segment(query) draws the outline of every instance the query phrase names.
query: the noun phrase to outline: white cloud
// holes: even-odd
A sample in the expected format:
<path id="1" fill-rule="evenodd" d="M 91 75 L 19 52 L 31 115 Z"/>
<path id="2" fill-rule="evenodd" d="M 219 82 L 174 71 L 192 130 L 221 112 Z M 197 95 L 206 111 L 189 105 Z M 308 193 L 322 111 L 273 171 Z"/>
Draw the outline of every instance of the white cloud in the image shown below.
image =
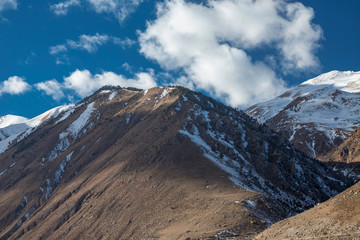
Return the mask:
<path id="1" fill-rule="evenodd" d="M 17 9 L 17 1 L 15 0 L 0 0 L 0 13 L 5 10 L 13 10 Z"/>
<path id="2" fill-rule="evenodd" d="M 27 82 L 26 83 L 24 78 L 16 76 L 12 76 L 14 77 L 9 77 L 7 80 L 3 81 L 0 85 L 0 95 L 4 93 L 7 93 L 13 95 L 21 94 L 31 89 L 31 87 Z"/>
<path id="3" fill-rule="evenodd" d="M 154 87 L 156 86 L 152 71 L 146 72 L 137 73 L 133 79 L 128 79 L 122 75 L 117 74 L 112 72 L 105 72 L 98 74 L 93 75 L 87 70 L 76 70 L 68 77 L 64 78 L 64 87 L 74 91 L 81 97 L 85 97 L 98 89 L 103 86 L 107 85 L 111 85 L 125 87 L 132 87 L 144 89 Z"/>
<path id="4" fill-rule="evenodd" d="M 40 91 L 44 91 L 45 93 L 46 94 L 50 96 L 55 100 L 57 101 L 63 98 L 64 96 L 63 90 L 62 89 L 62 85 L 54 79 L 48 81 L 42 82 L 35 84 L 35 87 Z"/>
<path id="5" fill-rule="evenodd" d="M 60 53 L 62 53 L 68 51 L 67 47 L 63 44 L 59 44 L 61 45 L 58 45 L 50 47 L 50 50 L 49 51 L 51 55 L 56 55 Z"/>
<path id="6" fill-rule="evenodd" d="M 115 45 L 119 45 L 120 46 L 124 49 L 128 48 L 136 44 L 137 42 L 128 38 L 122 39 L 115 37 L 113 37 L 113 42 Z"/>
<path id="7" fill-rule="evenodd" d="M 118 20 L 119 22 L 123 22 L 129 14 L 130 14 L 135 11 L 135 9 L 144 1 L 142 0 L 88 0 L 88 1 L 96 12 L 99 13 L 106 13 L 114 15 Z"/>
<path id="8" fill-rule="evenodd" d="M 92 36 L 83 34 L 83 35 L 80 36 L 78 41 L 68 40 L 67 41 L 67 46 L 73 49 L 79 49 L 84 50 L 90 53 L 93 53 L 97 51 L 98 47 L 99 46 L 103 45 L 109 41 L 109 36 L 107 35 L 101 35 L 97 33 L 96 34 Z"/>
<path id="9" fill-rule="evenodd" d="M 68 0 L 66 1 L 57 3 L 59 4 L 54 4 L 50 5 L 50 10 L 54 12 L 55 14 L 59 16 L 60 15 L 67 15 L 68 11 L 70 7 L 79 6 L 80 6 L 80 0 Z"/>
<path id="10" fill-rule="evenodd" d="M 57 64 L 64 64 L 64 62 L 68 61 L 67 57 L 65 53 L 69 51 L 69 49 L 86 51 L 89 53 L 94 53 L 98 51 L 99 46 L 105 45 L 109 42 L 122 47 L 123 49 L 128 48 L 136 44 L 136 41 L 129 39 L 130 38 L 121 39 L 117 37 L 97 33 L 94 35 L 80 35 L 78 40 L 76 41 L 68 39 L 65 44 L 61 44 L 49 47 L 49 54 L 59 56 L 61 57 L 57 57 Z"/>
<path id="11" fill-rule="evenodd" d="M 91 9 L 100 14 L 102 13 L 106 14 L 110 14 L 114 16 L 120 23 L 124 21 L 128 16 L 136 10 L 136 8 L 145 0 L 85 0 L 90 5 Z M 81 6 L 81 0 L 69 0 L 65 1 L 57 3 L 59 4 L 54 4 L 50 5 L 50 10 L 54 12 L 57 15 L 67 15 L 70 7 Z M 4 0 L 7 1 L 16 1 L 14 0 Z"/>
<path id="12" fill-rule="evenodd" d="M 146 30 L 139 35 L 141 51 L 147 58 L 155 60 L 163 67 L 169 70 L 182 70 L 187 74 L 176 82 L 202 89 L 234 106 L 244 106 L 269 99 L 285 90 L 285 82 L 277 77 L 274 69 L 264 63 L 272 57 L 266 56 L 261 60 L 255 61 L 251 56 L 252 50 L 270 49 L 275 52 L 277 61 L 281 63 L 282 68 L 277 70 L 288 71 L 305 70 L 318 65 L 318 60 L 314 54 L 322 34 L 320 27 L 311 23 L 314 14 L 312 9 L 297 2 L 287 2 L 283 0 L 245 0 L 241 1 L 229 0 L 208 0 L 206 4 L 197 4 L 180 0 L 168 0 L 157 5 L 157 19 L 148 23 Z"/>

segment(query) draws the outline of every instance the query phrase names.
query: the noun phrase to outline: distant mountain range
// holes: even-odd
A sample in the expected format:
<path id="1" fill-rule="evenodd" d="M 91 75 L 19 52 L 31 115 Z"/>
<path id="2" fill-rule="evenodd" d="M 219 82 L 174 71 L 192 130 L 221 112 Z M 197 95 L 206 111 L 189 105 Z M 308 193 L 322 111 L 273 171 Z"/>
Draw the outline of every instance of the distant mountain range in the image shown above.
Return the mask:
<path id="1" fill-rule="evenodd" d="M 348 156 L 357 156 L 356 146 L 343 141 L 356 128 L 358 115 L 357 78 L 360 74 L 352 72 L 332 72 L 320 76 L 292 89 L 271 101 L 251 107 L 246 112 L 258 119 L 261 123 L 243 112 L 224 105 L 200 93 L 181 87 L 161 87 L 144 90 L 130 88 L 104 87 L 77 104 L 55 108 L 33 119 L 29 119 L 10 115 L 0 118 L 0 216 L 0 239 L 221 239 L 225 238 L 244 239 L 253 237 L 278 221 L 302 212 L 336 195 L 355 183 L 357 178 L 347 173 Z M 343 164 L 342 168 L 313 159 L 320 156 L 324 162 L 332 161 Z M 331 151 L 336 160 L 326 154 Z"/>
<path id="2" fill-rule="evenodd" d="M 262 123 L 266 123 L 270 128 L 277 132 L 281 133 L 298 149 L 315 158 L 323 159 L 332 149 L 342 143 L 360 124 L 360 72 L 345 72 L 333 71 L 309 80 L 291 89 L 279 96 L 267 102 L 257 104 L 248 108 L 245 112 Z"/>

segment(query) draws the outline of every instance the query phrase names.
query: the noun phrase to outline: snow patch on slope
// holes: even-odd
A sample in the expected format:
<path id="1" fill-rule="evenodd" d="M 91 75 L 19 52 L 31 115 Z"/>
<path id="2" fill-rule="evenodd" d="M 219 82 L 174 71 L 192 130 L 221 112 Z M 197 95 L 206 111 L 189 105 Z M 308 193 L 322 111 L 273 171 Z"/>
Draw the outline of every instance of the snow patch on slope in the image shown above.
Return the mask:
<path id="1" fill-rule="evenodd" d="M 58 185 L 60 181 L 65 170 L 66 165 L 69 163 L 74 152 L 72 151 L 71 153 L 66 156 L 66 160 L 65 158 L 59 166 L 55 173 L 55 178 L 54 178 L 56 186 L 57 185 Z"/>
<path id="2" fill-rule="evenodd" d="M 69 137 L 73 139 L 74 140 L 81 136 L 82 133 L 81 130 L 86 131 L 86 129 L 82 130 L 88 122 L 92 114 L 96 109 L 94 106 L 95 102 L 91 102 L 93 103 L 88 104 L 87 108 L 84 111 L 74 122 L 70 124 L 66 130 L 60 134 L 59 135 L 59 142 L 51 152 L 48 158 L 51 161 L 55 158 L 61 153 L 65 151 L 70 145 Z M 99 117 L 99 115 L 97 119 L 98 121 Z"/>
<path id="3" fill-rule="evenodd" d="M 91 114 L 97 109 L 93 107 L 95 103 L 93 102 L 88 105 L 86 110 L 79 116 L 79 118 L 74 121 L 68 128 L 66 132 L 71 135 L 72 138 L 75 139 L 78 137 L 79 133 L 83 128 L 88 121 L 91 116 Z"/>
<path id="4" fill-rule="evenodd" d="M 110 101 L 114 99 L 114 98 L 117 94 L 116 90 L 115 92 L 112 92 L 109 96 L 108 101 Z"/>

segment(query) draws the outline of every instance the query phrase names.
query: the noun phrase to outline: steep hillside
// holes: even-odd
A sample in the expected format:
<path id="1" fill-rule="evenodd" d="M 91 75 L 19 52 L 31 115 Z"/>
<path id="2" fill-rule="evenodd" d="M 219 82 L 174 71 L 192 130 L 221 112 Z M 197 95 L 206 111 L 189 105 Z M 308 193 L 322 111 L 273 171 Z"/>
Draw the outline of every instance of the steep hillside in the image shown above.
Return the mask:
<path id="1" fill-rule="evenodd" d="M 360 203 L 360 183 L 357 184 L 348 189 L 335 197 L 311 209 L 300 214 L 277 223 L 273 225 L 262 233 L 257 236 L 256 239 L 266 240 L 291 239 L 321 239 L 325 240 L 352 239 L 360 239 L 360 208 L 358 207 Z"/>
<path id="2" fill-rule="evenodd" d="M 249 237 L 261 231 L 271 224 L 285 217 L 302 211 L 342 191 L 352 182 L 311 158 L 299 152 L 268 128 L 259 124 L 242 112 L 225 106 L 201 94 L 182 88 L 156 88 L 142 91 L 134 89 L 104 88 L 58 115 L 50 118 L 25 137 L 18 136 L 0 156 L 0 239 L 158 239 L 208 239 L 223 236 Z"/>
<path id="3" fill-rule="evenodd" d="M 360 124 L 360 72 L 345 72 L 333 71 L 309 80 L 277 97 L 267 102 L 255 105 L 246 110 L 249 115 L 266 124 L 275 131 L 280 132 L 298 149 L 313 157 L 321 159 L 328 154 L 330 150 L 342 143 Z"/>
<path id="4" fill-rule="evenodd" d="M 355 163 L 360 163 L 360 128 L 357 128 L 351 135 L 350 137 L 343 142 L 340 146 L 336 148 L 328 155 L 327 160 L 331 162 Z"/>

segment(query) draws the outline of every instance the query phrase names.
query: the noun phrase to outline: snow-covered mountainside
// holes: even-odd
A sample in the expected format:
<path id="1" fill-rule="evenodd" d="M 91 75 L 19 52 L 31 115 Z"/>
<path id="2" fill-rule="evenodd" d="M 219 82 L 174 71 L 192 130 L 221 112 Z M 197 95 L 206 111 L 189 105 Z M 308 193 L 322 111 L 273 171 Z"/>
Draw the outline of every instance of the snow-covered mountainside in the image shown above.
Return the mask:
<path id="1" fill-rule="evenodd" d="M 360 124 L 360 72 L 345 72 L 333 71 L 309 80 L 291 89 L 279 96 L 267 102 L 257 104 L 247 109 L 246 113 L 255 118 L 261 123 L 265 123 L 275 131 L 284 133 L 287 138 L 299 149 L 313 157 L 321 159 L 333 148 L 345 140 Z"/>
<path id="2" fill-rule="evenodd" d="M 9 146 L 9 145 L 15 141 L 18 142 L 28 135 L 44 122 L 52 117 L 57 117 L 61 112 L 67 111 L 73 107 L 73 105 L 67 105 L 65 106 L 60 106 L 49 110 L 31 119 L 29 119 L 19 116 L 11 115 L 7 115 L 0 118 L 0 153 L 3 153 Z"/>
<path id="3" fill-rule="evenodd" d="M 14 142 L 0 157 L 0 239 L 102 239 L 187 239 L 218 239 L 212 236 L 237 236 L 241 239 L 259 232 L 274 222 L 302 211 L 333 196 L 354 182 L 350 179 L 295 149 L 275 132 L 251 118 L 243 112 L 226 106 L 208 97 L 181 87 L 156 88 L 145 90 L 113 88 L 101 89 L 71 108 L 50 119 L 18 143 Z"/>

